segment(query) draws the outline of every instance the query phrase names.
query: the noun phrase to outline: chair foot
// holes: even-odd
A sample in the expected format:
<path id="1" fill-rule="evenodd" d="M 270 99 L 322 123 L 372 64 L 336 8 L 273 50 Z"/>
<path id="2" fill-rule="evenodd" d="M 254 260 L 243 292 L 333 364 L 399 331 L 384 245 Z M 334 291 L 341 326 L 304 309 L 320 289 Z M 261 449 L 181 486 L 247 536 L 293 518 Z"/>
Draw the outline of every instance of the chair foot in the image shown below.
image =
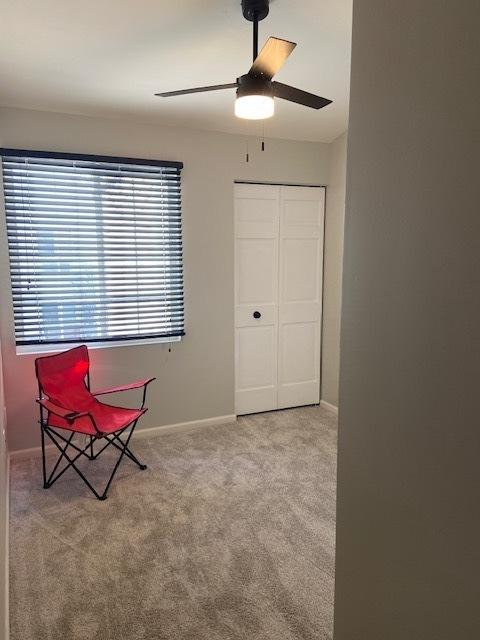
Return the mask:
<path id="1" fill-rule="evenodd" d="M 145 470 L 147 469 L 147 465 L 146 464 L 143 464 L 139 465 L 139 466 L 141 470 Z"/>
<path id="2" fill-rule="evenodd" d="M 99 496 L 98 499 L 102 501 L 106 500 L 107 499 L 107 495 L 101 495 L 103 496 Z"/>
<path id="3" fill-rule="evenodd" d="M 44 489 L 46 489 L 50 488 L 51 485 L 47 483 L 44 483 L 43 486 Z"/>

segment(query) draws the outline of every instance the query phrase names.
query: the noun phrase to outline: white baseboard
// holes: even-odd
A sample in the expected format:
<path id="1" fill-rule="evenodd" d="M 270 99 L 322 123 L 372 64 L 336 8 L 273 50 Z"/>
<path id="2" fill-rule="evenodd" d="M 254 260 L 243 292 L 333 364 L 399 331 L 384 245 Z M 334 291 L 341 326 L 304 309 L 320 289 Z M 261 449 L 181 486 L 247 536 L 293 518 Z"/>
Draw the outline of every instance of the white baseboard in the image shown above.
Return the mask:
<path id="1" fill-rule="evenodd" d="M 136 430 L 133 438 L 138 439 L 149 438 L 167 434 L 191 431 L 195 430 L 199 428 L 217 425 L 225 425 L 235 423 L 237 419 L 236 414 L 229 414 L 227 415 L 217 416 L 209 418 L 148 428 Z M 12 451 L 10 453 L 10 458 L 14 460 L 20 460 L 41 457 L 41 446 Z M 46 445 L 46 455 L 53 454 L 59 450 L 53 445 Z"/>
<path id="2" fill-rule="evenodd" d="M 338 407 L 324 400 L 320 400 L 320 406 L 328 410 L 329 410 L 336 415 L 338 415 Z"/>
<path id="3" fill-rule="evenodd" d="M 225 425 L 234 423 L 238 420 L 235 414 L 229 414 L 215 417 L 186 422 L 141 429 L 135 432 L 134 436 L 136 439 L 154 437 L 168 433 L 192 431 L 198 428 L 219 425 Z"/>
<path id="4" fill-rule="evenodd" d="M 10 460 L 21 460 L 41 457 L 41 446 L 26 449 L 16 450 L 11 451 L 9 455 Z M 52 454 L 57 450 L 58 451 L 54 445 L 46 446 L 46 451 L 47 455 Z"/>

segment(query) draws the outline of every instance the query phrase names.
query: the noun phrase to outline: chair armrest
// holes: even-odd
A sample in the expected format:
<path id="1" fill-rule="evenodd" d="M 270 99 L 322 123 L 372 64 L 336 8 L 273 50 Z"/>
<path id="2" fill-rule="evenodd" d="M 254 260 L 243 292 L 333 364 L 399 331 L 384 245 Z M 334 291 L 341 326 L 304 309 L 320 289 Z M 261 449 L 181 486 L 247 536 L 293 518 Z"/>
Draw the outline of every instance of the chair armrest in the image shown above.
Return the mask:
<path id="1" fill-rule="evenodd" d="M 103 389 L 96 391 L 90 393 L 95 396 L 125 391 L 138 388 L 145 387 L 151 382 L 156 379 L 153 376 L 152 378 L 140 380 L 129 384 Z"/>
<path id="2" fill-rule="evenodd" d="M 47 399 L 36 399 L 36 402 L 46 409 L 47 411 L 67 420 L 71 424 L 78 418 L 86 417 L 90 418 L 90 420 L 98 435 L 102 435 L 102 432 L 99 430 L 93 417 L 88 411 L 78 412 L 68 409 L 59 406 Z"/>
<path id="3" fill-rule="evenodd" d="M 48 411 L 60 417 L 67 419 L 71 419 L 80 415 L 79 413 L 59 406 L 47 399 L 36 399 L 36 402 L 42 406 Z"/>

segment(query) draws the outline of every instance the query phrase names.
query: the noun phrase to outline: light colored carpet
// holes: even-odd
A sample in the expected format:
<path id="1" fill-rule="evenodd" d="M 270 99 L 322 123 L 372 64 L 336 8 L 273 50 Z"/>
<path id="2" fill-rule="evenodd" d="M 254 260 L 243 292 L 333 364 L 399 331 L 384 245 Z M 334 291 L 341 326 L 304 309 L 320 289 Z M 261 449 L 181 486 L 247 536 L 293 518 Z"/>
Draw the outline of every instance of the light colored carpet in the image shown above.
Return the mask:
<path id="1" fill-rule="evenodd" d="M 243 417 L 234 425 L 210 427 L 188 433 L 133 440 L 132 448 L 150 467 L 142 472 L 125 458 L 105 503 L 96 501 L 70 469 L 49 491 L 42 488 L 40 460 L 15 461 L 11 468 L 11 640 L 320 640 L 332 637 L 334 569 L 334 525 L 335 509 L 336 419 L 327 411 L 315 406 Z M 97 481 L 102 478 L 107 459 L 84 463 L 98 470 Z"/>

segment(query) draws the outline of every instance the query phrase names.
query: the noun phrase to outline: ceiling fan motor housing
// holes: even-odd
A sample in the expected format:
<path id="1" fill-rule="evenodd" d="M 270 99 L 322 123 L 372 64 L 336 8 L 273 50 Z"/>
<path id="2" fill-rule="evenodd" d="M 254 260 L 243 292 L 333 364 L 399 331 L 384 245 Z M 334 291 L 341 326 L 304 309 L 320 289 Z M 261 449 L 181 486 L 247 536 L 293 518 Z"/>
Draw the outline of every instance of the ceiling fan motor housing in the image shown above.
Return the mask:
<path id="1" fill-rule="evenodd" d="M 242 0 L 242 10 L 244 18 L 249 21 L 255 21 L 253 20 L 261 21 L 268 15 L 269 11 L 269 0 Z"/>
<path id="2" fill-rule="evenodd" d="M 245 74 L 237 78 L 238 87 L 237 90 L 237 96 L 238 98 L 251 95 L 261 95 L 270 97 L 274 97 L 273 86 L 270 80 L 260 77 L 254 77 L 249 74 Z"/>

